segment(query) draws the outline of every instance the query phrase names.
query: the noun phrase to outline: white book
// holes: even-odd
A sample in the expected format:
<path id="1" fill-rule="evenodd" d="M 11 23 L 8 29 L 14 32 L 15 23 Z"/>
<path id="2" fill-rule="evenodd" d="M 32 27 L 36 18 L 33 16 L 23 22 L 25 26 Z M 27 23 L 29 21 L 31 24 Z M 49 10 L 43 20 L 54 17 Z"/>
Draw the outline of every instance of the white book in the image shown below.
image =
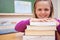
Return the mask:
<path id="1" fill-rule="evenodd" d="M 31 25 L 27 25 L 27 30 L 56 30 L 56 26 L 37 26 Z"/>
<path id="2" fill-rule="evenodd" d="M 55 36 L 49 36 L 45 35 L 47 36 L 23 36 L 23 40 L 55 40 Z"/>
<path id="3" fill-rule="evenodd" d="M 25 35 L 41 35 L 39 36 L 44 35 L 55 35 L 55 31 L 47 30 L 25 30 Z"/>
<path id="4" fill-rule="evenodd" d="M 53 26 L 51 25 L 56 26 L 56 22 L 30 22 L 30 25 L 41 26 Z"/>

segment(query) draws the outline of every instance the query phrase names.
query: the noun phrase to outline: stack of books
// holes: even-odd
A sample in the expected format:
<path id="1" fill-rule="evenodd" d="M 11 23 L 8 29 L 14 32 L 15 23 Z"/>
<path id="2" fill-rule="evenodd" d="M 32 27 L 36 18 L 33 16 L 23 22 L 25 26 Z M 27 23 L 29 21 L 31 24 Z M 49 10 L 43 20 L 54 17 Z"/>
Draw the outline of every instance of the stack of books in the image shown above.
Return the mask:
<path id="1" fill-rule="evenodd" d="M 27 25 L 27 29 L 25 31 L 25 35 L 23 36 L 23 40 L 55 40 L 55 35 L 56 27 L 56 23 L 54 22 L 30 22 L 30 25 Z"/>

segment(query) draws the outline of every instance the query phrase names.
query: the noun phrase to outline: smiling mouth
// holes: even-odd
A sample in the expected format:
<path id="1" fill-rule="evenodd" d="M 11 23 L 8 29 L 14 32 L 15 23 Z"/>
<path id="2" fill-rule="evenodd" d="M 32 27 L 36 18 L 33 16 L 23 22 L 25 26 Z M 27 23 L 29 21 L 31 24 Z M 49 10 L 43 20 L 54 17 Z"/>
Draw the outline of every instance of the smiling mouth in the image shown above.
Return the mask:
<path id="1" fill-rule="evenodd" d="M 42 15 L 44 16 L 40 15 L 42 17 L 46 17 L 48 15 Z"/>
<path id="2" fill-rule="evenodd" d="M 41 15 L 38 17 L 43 18 L 47 18 L 47 15 L 41 16 Z"/>

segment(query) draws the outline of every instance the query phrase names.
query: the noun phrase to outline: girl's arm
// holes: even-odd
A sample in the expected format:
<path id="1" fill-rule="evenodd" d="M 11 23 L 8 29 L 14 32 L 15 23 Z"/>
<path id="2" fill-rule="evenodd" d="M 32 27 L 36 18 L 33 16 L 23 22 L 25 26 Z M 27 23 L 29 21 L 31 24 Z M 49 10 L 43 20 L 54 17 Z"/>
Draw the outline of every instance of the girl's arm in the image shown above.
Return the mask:
<path id="1" fill-rule="evenodd" d="M 57 30 L 60 34 L 60 20 L 58 19 L 57 20 L 59 23 L 59 25 L 57 26 Z"/>
<path id="2" fill-rule="evenodd" d="M 26 26 L 30 24 L 30 20 L 28 19 L 29 20 L 25 20 L 21 21 L 18 23 L 17 24 L 15 27 L 15 30 L 19 32 L 25 32 L 25 29 L 28 27 Z"/>

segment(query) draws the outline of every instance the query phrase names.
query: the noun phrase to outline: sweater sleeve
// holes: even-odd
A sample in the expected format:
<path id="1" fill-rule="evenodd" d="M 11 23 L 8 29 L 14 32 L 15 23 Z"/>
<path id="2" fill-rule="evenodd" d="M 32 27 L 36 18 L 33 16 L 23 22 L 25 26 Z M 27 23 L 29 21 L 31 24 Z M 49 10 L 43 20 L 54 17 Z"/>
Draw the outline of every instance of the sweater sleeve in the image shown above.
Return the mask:
<path id="1" fill-rule="evenodd" d="M 59 23 L 59 25 L 57 26 L 57 30 L 60 34 L 60 20 L 58 19 L 57 20 Z"/>
<path id="2" fill-rule="evenodd" d="M 19 22 L 19 23 L 16 24 L 15 29 L 16 31 L 21 32 L 25 32 L 25 30 L 27 27 L 27 25 L 30 25 L 30 20 L 28 19 L 29 20 L 24 20 Z"/>

